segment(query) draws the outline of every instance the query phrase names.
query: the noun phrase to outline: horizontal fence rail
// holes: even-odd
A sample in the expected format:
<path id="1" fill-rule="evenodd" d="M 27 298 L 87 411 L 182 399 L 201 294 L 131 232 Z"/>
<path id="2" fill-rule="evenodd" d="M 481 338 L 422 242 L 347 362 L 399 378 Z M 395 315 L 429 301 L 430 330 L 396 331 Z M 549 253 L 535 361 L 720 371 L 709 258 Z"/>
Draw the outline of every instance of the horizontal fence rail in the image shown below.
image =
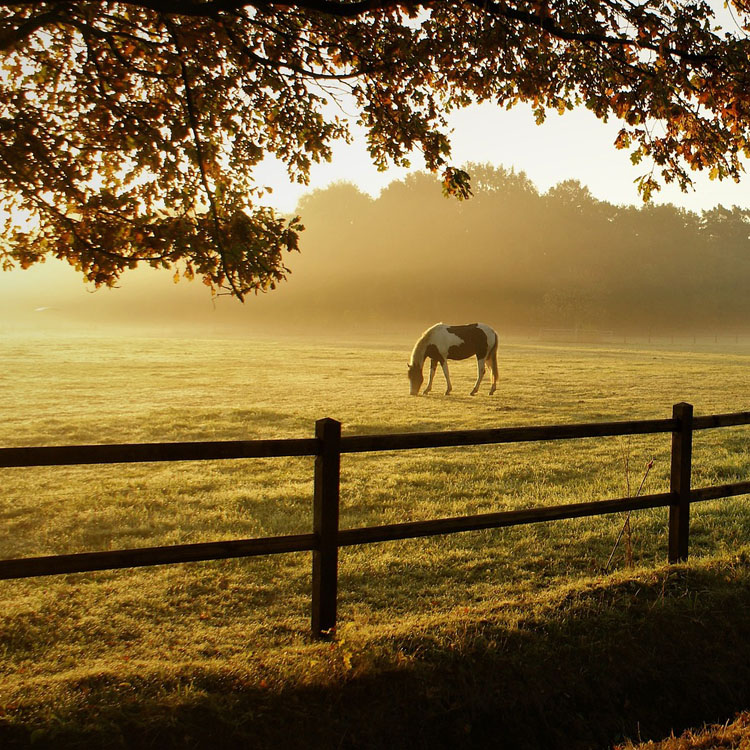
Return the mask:
<path id="1" fill-rule="evenodd" d="M 235 558 L 314 550 L 316 542 L 315 534 L 302 534 L 250 539 L 200 543 L 96 552 L 88 552 L 0 561 L 0 579 L 10 579 L 94 571 Z"/>
<path id="2" fill-rule="evenodd" d="M 316 422 L 316 438 L 232 441 L 0 448 L 0 468 L 94 464 L 315 456 L 313 533 L 304 534 L 14 559 L 0 561 L 0 580 L 297 552 L 313 552 L 312 630 L 317 637 L 325 637 L 335 631 L 339 547 L 546 522 L 661 507 L 669 507 L 669 562 L 687 560 L 690 504 L 750 493 L 750 481 L 700 488 L 690 487 L 693 431 L 750 424 L 750 411 L 695 417 L 689 404 L 676 404 L 670 419 L 563 425 L 355 436 L 341 436 L 341 424 L 328 418 Z M 514 443 L 659 433 L 672 433 L 671 491 L 665 493 L 358 528 L 339 529 L 340 454 L 350 453 Z"/>
<path id="3" fill-rule="evenodd" d="M 693 418 L 693 429 L 708 429 L 720 427 L 738 426 L 750 424 L 750 412 L 745 411 L 743 412 L 697 417 Z"/>
<path id="4" fill-rule="evenodd" d="M 672 501 L 671 492 L 639 497 L 542 507 L 511 511 L 411 522 L 374 527 L 343 530 L 339 532 L 339 545 L 343 546 L 401 539 L 421 537 L 475 530 L 483 530 L 599 515 L 631 510 L 669 506 Z"/>
<path id="5" fill-rule="evenodd" d="M 661 433 L 674 431 L 676 423 L 674 419 L 660 419 L 658 420 L 628 421 L 605 423 L 576 424 L 556 426 L 522 427 L 437 432 L 400 433 L 368 436 L 355 436 L 343 437 L 341 441 L 341 453 L 348 453 L 430 448 L 546 441 L 598 437 Z"/>
<path id="6" fill-rule="evenodd" d="M 118 463 L 127 463 L 316 456 L 320 451 L 320 440 L 313 438 L 263 440 L 93 445 L 0 448 L 0 468 Z M 673 432 L 676 424 L 674 418 L 619 422 L 432 432 L 400 433 L 341 437 L 341 453 L 350 453 L 558 440 Z M 750 411 L 727 414 L 698 417 L 693 420 L 693 430 L 750 424 Z"/>
<path id="7" fill-rule="evenodd" d="M 116 444 L 5 448 L 0 449 L 0 468 L 46 466 L 182 461 L 313 456 L 319 452 L 321 446 L 316 438 L 304 439 L 286 439 L 235 441 Z"/>

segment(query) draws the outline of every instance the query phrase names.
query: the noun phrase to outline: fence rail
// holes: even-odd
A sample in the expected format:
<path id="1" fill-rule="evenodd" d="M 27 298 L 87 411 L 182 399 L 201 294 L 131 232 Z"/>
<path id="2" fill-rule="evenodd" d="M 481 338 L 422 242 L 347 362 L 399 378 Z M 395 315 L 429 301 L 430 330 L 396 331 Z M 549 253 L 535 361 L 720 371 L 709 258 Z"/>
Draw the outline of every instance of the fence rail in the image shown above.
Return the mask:
<path id="1" fill-rule="evenodd" d="M 228 459 L 315 456 L 320 448 L 319 441 L 313 438 L 303 439 L 278 439 L 268 440 L 123 444 L 4 448 L 0 449 L 0 468 L 19 467 L 155 462 L 169 461 L 218 460 Z"/>
<path id="2" fill-rule="evenodd" d="M 688 559 L 690 504 L 750 493 L 750 481 L 692 489 L 691 485 L 693 431 L 750 424 L 750 411 L 694 417 L 691 404 L 675 404 L 672 418 L 602 423 L 354 436 L 341 436 L 341 423 L 328 418 L 317 421 L 315 438 L 303 439 L 5 448 L 0 449 L 0 468 L 92 464 L 315 456 L 312 533 L 306 534 L 1 560 L 0 580 L 305 551 L 312 551 L 312 631 L 319 638 L 335 630 L 337 615 L 338 548 L 347 546 L 537 523 L 669 506 L 668 561 L 672 563 Z M 670 492 L 657 494 L 350 529 L 339 529 L 340 455 L 350 453 L 543 441 L 671 432 L 672 441 Z"/>

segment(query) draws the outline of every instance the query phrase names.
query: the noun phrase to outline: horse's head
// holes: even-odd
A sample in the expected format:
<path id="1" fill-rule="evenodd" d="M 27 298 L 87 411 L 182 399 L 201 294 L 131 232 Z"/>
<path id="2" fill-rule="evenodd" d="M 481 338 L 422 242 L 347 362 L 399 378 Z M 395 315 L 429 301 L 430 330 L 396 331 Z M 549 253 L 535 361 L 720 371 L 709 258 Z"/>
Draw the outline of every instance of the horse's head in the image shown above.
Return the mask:
<path id="1" fill-rule="evenodd" d="M 410 395 L 417 396 L 419 392 L 424 379 L 422 369 L 415 364 L 408 364 L 408 375 L 410 383 Z"/>

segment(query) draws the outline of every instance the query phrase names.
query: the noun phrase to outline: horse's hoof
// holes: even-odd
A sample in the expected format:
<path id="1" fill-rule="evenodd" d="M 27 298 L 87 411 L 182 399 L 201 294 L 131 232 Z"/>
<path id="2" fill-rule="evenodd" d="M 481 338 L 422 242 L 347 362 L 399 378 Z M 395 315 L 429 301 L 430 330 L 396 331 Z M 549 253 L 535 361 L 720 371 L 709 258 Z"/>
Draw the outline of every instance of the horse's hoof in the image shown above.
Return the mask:
<path id="1" fill-rule="evenodd" d="M 475 396 L 477 392 L 478 391 L 473 391 L 469 394 L 472 396 Z"/>

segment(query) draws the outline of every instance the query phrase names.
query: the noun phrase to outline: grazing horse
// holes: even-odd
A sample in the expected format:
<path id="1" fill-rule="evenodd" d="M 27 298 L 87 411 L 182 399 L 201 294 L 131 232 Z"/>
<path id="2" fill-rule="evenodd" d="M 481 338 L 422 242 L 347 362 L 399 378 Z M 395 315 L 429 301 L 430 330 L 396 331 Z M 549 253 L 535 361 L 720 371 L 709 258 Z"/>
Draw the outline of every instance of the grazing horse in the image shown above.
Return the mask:
<path id="1" fill-rule="evenodd" d="M 489 362 L 493 378 L 489 394 L 492 395 L 496 390 L 498 374 L 497 357 L 498 336 L 491 327 L 480 323 L 451 326 L 440 323 L 433 326 L 424 332 L 414 346 L 408 368 L 411 395 L 417 395 L 424 379 L 423 368 L 426 359 L 430 358 L 431 362 L 428 383 L 424 391 L 424 395 L 430 392 L 438 362 L 442 367 L 446 382 L 446 396 L 452 389 L 447 363 L 448 359 L 461 360 L 475 355 L 477 359 L 477 379 L 471 394 L 476 395 L 484 375 L 486 363 Z"/>

